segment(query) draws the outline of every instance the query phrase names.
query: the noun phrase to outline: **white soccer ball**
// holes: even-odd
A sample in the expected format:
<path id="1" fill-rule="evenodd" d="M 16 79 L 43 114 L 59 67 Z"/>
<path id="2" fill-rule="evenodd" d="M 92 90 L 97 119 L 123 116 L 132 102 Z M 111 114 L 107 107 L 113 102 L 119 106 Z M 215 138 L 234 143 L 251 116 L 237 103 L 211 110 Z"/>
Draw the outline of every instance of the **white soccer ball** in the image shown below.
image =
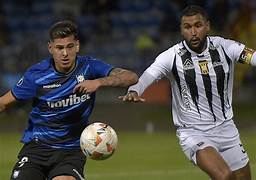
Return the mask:
<path id="1" fill-rule="evenodd" d="M 117 147 L 118 140 L 117 135 L 113 128 L 108 125 L 104 123 L 99 122 L 95 122 L 87 126 L 83 131 L 80 138 L 80 146 L 84 154 L 89 158 L 95 160 L 103 160 L 108 158 L 113 155 Z"/>

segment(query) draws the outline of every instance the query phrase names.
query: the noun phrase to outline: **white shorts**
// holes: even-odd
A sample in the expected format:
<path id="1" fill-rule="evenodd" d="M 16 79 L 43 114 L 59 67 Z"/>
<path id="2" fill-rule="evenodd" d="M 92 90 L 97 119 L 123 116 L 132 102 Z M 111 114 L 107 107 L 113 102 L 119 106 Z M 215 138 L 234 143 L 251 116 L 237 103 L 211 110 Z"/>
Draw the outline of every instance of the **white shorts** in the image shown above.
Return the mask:
<path id="1" fill-rule="evenodd" d="M 203 131 L 197 130 L 190 128 L 185 129 L 181 128 L 177 130 L 177 137 L 179 138 L 179 142 L 186 156 L 196 165 L 196 151 L 200 150 L 210 146 L 216 149 L 227 163 L 232 171 L 238 170 L 246 165 L 249 161 L 248 156 L 242 145 L 239 135 L 239 133 L 232 119 L 229 121 L 224 123 L 214 128 L 207 131 Z"/>

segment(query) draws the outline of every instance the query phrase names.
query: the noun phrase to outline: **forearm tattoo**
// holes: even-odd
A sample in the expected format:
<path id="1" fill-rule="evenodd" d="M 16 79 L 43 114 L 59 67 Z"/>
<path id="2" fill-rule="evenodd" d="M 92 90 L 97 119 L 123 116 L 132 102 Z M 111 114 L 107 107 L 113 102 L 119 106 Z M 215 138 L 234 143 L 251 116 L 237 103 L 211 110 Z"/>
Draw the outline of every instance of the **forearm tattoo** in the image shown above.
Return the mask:
<path id="1" fill-rule="evenodd" d="M 106 78 L 102 78 L 98 79 L 101 81 L 102 86 L 124 86 L 122 87 L 128 86 L 133 83 L 133 76 L 132 72 L 119 68 L 115 68 L 110 72 L 109 76 L 105 77 Z"/>

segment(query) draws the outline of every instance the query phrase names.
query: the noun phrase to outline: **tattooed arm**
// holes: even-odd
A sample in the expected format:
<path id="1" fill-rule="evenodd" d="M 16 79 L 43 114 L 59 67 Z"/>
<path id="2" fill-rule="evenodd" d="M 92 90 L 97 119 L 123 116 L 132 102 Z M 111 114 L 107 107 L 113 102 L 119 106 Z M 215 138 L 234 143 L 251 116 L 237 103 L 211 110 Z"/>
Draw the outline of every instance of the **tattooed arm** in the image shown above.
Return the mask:
<path id="1" fill-rule="evenodd" d="M 137 83 L 138 79 L 138 77 L 135 73 L 128 70 L 123 69 L 119 68 L 114 68 L 107 77 L 98 79 L 101 83 L 101 86 L 115 86 L 126 87 L 134 84 Z"/>
<path id="2" fill-rule="evenodd" d="M 11 91 L 8 91 L 6 94 L 0 97 L 0 112 L 4 111 L 9 105 L 15 102 L 16 102 L 16 100 L 14 96 L 12 95 Z"/>
<path id="3" fill-rule="evenodd" d="M 134 72 L 120 68 L 115 68 L 110 72 L 109 76 L 92 80 L 86 80 L 81 83 L 80 83 L 74 88 L 74 92 L 90 93 L 95 92 L 98 88 L 106 86 L 112 86 L 112 87 L 116 86 L 123 87 L 127 87 L 136 83 L 137 83 L 138 79 L 138 77 Z"/>

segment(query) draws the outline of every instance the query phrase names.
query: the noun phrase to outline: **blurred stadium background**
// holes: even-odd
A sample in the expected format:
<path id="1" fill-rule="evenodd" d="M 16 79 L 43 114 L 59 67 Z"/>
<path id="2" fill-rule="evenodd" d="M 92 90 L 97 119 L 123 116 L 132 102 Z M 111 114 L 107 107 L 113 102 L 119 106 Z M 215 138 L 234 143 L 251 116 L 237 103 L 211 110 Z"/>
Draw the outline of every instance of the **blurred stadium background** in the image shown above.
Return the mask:
<path id="1" fill-rule="evenodd" d="M 74 20 L 78 24 L 80 29 L 81 49 L 80 54 L 91 55 L 119 67 L 131 69 L 140 75 L 148 65 L 152 63 L 156 55 L 178 42 L 181 38 L 179 34 L 179 13 L 187 4 L 197 4 L 203 6 L 208 12 L 211 22 L 213 35 L 222 35 L 228 38 L 235 39 L 256 49 L 256 1 L 251 0 L 122 0 L 0 0 L 0 54 L 1 58 L 0 75 L 0 95 L 4 94 L 19 80 L 26 68 L 44 58 L 49 56 L 47 49 L 48 33 L 47 31 L 51 24 L 59 20 L 68 19 Z M 106 122 L 112 125 L 120 135 L 120 147 L 113 159 L 100 163 L 88 162 L 88 179 L 100 179 L 103 175 L 107 179 L 164 179 L 208 179 L 201 172 L 193 167 L 184 157 L 178 145 L 172 123 L 170 109 L 170 99 L 169 84 L 167 80 L 161 80 L 144 93 L 148 103 L 142 104 L 124 104 L 116 98 L 125 93 L 126 89 L 111 88 L 101 89 L 97 94 L 96 106 L 90 120 Z M 234 107 L 236 123 L 241 131 L 242 137 L 251 159 L 254 180 L 256 178 L 256 146 L 255 141 L 256 137 L 255 106 L 256 69 L 245 65 L 237 65 L 236 70 L 234 93 Z M 18 141 L 27 122 L 26 114 L 30 109 L 30 103 L 21 103 L 16 105 L 4 113 L 0 114 L 0 179 L 8 179 L 13 164 L 20 147 Z M 97 171 L 104 171 L 102 175 Z"/>

